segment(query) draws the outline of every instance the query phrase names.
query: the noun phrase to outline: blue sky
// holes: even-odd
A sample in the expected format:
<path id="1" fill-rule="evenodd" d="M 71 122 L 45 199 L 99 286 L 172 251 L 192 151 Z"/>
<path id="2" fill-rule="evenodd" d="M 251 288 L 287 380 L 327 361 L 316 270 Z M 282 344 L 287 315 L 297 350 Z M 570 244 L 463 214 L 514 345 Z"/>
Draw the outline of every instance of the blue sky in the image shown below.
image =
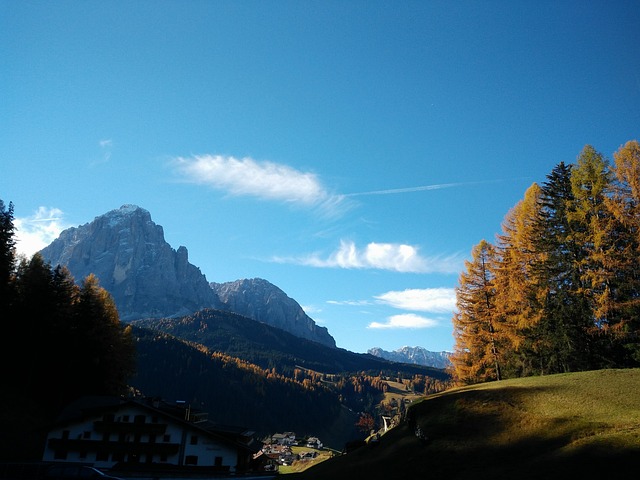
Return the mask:
<path id="1" fill-rule="evenodd" d="M 0 199 L 14 203 L 20 250 L 30 254 L 51 242 L 62 228 L 81 225 L 125 203 L 147 208 L 172 247 L 187 246 L 190 261 L 215 283 L 260 276 L 280 287 L 333 335 L 339 347 L 362 353 L 375 345 L 391 351 L 407 344 L 436 351 L 453 349 L 452 320 L 458 277 L 473 246 L 483 239 L 494 241 L 504 217 L 534 181 L 540 183 L 558 162 L 572 163 L 587 143 L 609 158 L 626 141 L 639 138 L 640 121 L 640 2 L 636 1 L 293 1 L 0 1 Z"/>

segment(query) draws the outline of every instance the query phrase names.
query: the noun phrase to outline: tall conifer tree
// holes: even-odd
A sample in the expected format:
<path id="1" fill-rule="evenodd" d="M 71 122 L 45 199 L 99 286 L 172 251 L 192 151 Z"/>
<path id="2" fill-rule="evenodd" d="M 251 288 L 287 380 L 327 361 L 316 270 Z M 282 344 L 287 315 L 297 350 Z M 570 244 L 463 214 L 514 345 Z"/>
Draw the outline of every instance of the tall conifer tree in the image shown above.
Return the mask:
<path id="1" fill-rule="evenodd" d="M 126 382 L 134 371 L 134 359 L 135 351 L 130 334 L 130 329 L 122 329 L 114 300 L 108 292 L 100 286 L 97 277 L 90 275 L 84 279 L 80 292 L 75 314 L 76 327 L 83 341 L 78 347 L 79 352 L 83 362 L 77 365 L 78 371 L 84 380 L 85 393 L 118 395 L 126 390 Z"/>
<path id="2" fill-rule="evenodd" d="M 611 262 L 615 239 L 620 232 L 607 206 L 607 198 L 610 193 L 612 176 L 608 161 L 591 146 L 587 144 L 580 154 L 571 174 L 572 193 L 574 198 L 569 218 L 573 224 L 572 241 L 581 253 L 575 261 L 580 277 L 580 284 L 576 294 L 583 298 L 588 306 L 588 311 L 583 319 L 589 347 L 584 354 L 587 368 L 599 368 L 617 366 L 610 356 L 609 339 L 606 334 L 610 332 L 611 318 L 602 307 L 606 302 L 611 287 L 615 282 L 611 274 Z"/>
<path id="3" fill-rule="evenodd" d="M 14 235 L 15 229 L 13 218 L 14 205 L 10 202 L 7 208 L 0 198 L 0 308 L 4 309 L 8 307 L 11 299 L 13 295 L 11 281 L 15 268 L 16 256 Z"/>
<path id="4" fill-rule="evenodd" d="M 585 368 L 585 355 L 588 345 L 585 329 L 585 319 L 591 319 L 587 303 L 582 293 L 582 281 L 580 272 L 578 267 L 584 254 L 582 248 L 573 241 L 575 223 L 570 220 L 574 202 L 571 184 L 571 166 L 561 161 L 547 177 L 547 181 L 542 185 L 540 199 L 540 215 L 536 227 L 536 249 L 540 255 L 540 259 L 535 266 L 535 273 L 543 301 L 541 318 L 532 334 L 533 344 L 537 357 L 539 373 L 555 373 L 581 370 Z"/>
<path id="5" fill-rule="evenodd" d="M 502 226 L 502 234 L 498 235 L 497 247 L 500 253 L 495 271 L 496 307 L 499 314 L 509 326 L 511 351 L 508 357 L 508 376 L 528 376 L 536 370 L 531 364 L 531 340 L 528 334 L 537 324 L 540 319 L 539 289 L 532 271 L 534 264 L 539 260 L 533 236 L 539 213 L 539 205 L 540 187 L 534 183 L 527 190 L 523 199 L 512 208 L 505 217 Z"/>
<path id="6" fill-rule="evenodd" d="M 483 240 L 472 249 L 472 261 L 465 261 L 466 271 L 461 274 L 456 292 L 458 311 L 453 319 L 455 344 L 454 352 L 451 358 L 454 376 L 459 383 L 473 383 L 490 380 L 500 380 L 503 359 L 504 335 L 496 310 L 494 278 L 491 267 L 496 261 L 496 251 L 493 245 Z"/>
<path id="7" fill-rule="evenodd" d="M 604 234 L 608 240 L 610 246 L 603 271 L 607 286 L 598 300 L 598 312 L 603 321 L 609 342 L 614 347 L 609 355 L 615 359 L 616 363 L 625 366 L 640 366 L 640 144 L 636 140 L 628 142 L 614 153 L 615 164 L 612 168 L 614 176 L 611 187 L 611 194 L 606 200 L 606 205 L 612 216 L 606 225 Z"/>

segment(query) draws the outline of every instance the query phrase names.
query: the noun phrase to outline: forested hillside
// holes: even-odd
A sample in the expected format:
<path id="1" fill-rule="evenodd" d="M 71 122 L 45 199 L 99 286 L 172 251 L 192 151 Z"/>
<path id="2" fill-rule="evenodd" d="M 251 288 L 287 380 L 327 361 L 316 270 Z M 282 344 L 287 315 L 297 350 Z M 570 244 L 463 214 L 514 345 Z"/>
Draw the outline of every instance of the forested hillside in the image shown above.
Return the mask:
<path id="1" fill-rule="evenodd" d="M 299 430 L 306 431 L 312 424 L 316 430 L 326 429 L 328 437 L 335 437 L 336 424 L 327 430 L 327 422 L 334 421 L 326 415 L 328 406 L 318 404 L 327 398 L 354 412 L 367 415 L 377 427 L 382 424 L 378 407 L 387 389 L 387 379 L 404 384 L 407 390 L 423 394 L 438 392 L 450 387 L 450 376 L 442 370 L 418 365 L 395 363 L 372 356 L 329 347 L 297 337 L 284 331 L 230 312 L 206 309 L 192 315 L 175 319 L 151 319 L 132 322 L 132 326 L 164 333 L 160 338 L 168 338 L 166 334 L 206 349 L 217 362 L 208 365 L 215 370 L 220 361 L 227 365 L 239 365 L 259 376 L 312 390 L 305 394 L 310 397 L 316 396 L 315 402 L 303 400 L 292 406 L 278 410 L 290 424 L 299 420 Z M 139 369 L 146 377 L 137 376 L 134 383 L 147 391 L 169 391 L 184 383 L 186 398 L 201 398 L 194 391 L 208 390 L 209 386 L 201 385 L 201 376 L 192 376 L 191 368 L 186 372 L 184 359 L 177 357 L 173 359 L 161 359 L 146 363 Z M 249 380 L 244 376 L 244 395 L 253 396 L 257 382 L 258 396 L 246 399 L 256 410 L 256 425 L 262 425 L 271 420 L 260 418 L 263 404 L 287 406 L 291 398 L 282 398 L 283 392 L 271 389 L 272 398 L 264 398 L 264 379 Z M 167 374 L 163 376 L 159 366 L 173 361 L 176 366 L 167 365 Z M 169 387 L 165 378 L 176 378 L 175 383 Z M 236 414 L 244 415 L 245 408 L 238 408 Z M 296 418 L 297 412 L 303 412 L 304 418 Z M 292 392 L 285 392 L 287 397 L 292 397 Z M 280 429 L 294 429 L 281 425 Z M 341 443 L 349 439 L 341 437 Z M 143 352 L 139 343 L 138 352 Z"/>
<path id="2" fill-rule="evenodd" d="M 133 325 L 159 330 L 189 341 L 201 344 L 213 351 L 223 352 L 268 369 L 275 368 L 278 372 L 291 376 L 298 366 L 327 374 L 352 373 L 366 372 L 376 374 L 381 372 L 396 377 L 410 378 L 415 375 L 428 376 L 445 382 L 449 377 L 443 370 L 414 364 L 400 364 L 367 354 L 360 354 L 337 348 L 330 348 L 321 344 L 295 336 L 287 332 L 264 323 L 257 322 L 232 312 L 210 309 L 204 309 L 194 314 L 180 318 L 160 319 L 149 319 L 134 321 Z"/>
<path id="3" fill-rule="evenodd" d="M 579 155 L 575 164 L 559 163 L 541 186 L 535 183 L 526 191 L 523 199 L 505 216 L 501 233 L 494 244 L 484 240 L 475 246 L 457 287 L 457 312 L 453 319 L 455 342 L 452 373 L 459 383 L 472 383 L 505 378 L 609 368 L 639 367 L 640 362 L 640 146 L 637 141 L 629 141 L 614 154 L 615 164 L 611 163 L 588 144 Z"/>
<path id="4" fill-rule="evenodd" d="M 260 436 L 282 431 L 294 431 L 300 435 L 322 435 L 326 442 L 333 441 L 340 445 L 357 435 L 355 425 L 357 418 L 356 414 L 346 415 L 337 392 L 318 383 L 297 381 L 226 354 L 209 352 L 202 346 L 185 342 L 167 334 L 133 326 L 137 355 L 137 373 L 131 380 L 131 385 L 148 396 L 157 396 L 170 401 L 182 400 L 209 413 L 209 419 L 218 423 L 242 426 L 254 431 Z"/>

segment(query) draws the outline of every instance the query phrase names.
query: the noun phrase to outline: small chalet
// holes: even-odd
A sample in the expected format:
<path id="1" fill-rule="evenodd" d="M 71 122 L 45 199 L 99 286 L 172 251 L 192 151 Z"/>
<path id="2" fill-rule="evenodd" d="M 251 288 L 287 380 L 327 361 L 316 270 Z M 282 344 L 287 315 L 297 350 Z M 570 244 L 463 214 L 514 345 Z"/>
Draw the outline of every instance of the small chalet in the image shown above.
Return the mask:
<path id="1" fill-rule="evenodd" d="M 289 446 L 296 445 L 296 437 L 294 432 L 286 432 L 282 433 L 277 433 L 272 435 L 270 439 L 271 444 L 284 445 Z"/>
<path id="2" fill-rule="evenodd" d="M 193 409 L 183 403 L 171 404 L 153 399 L 126 399 L 110 397 L 89 397 L 79 401 L 67 409 L 49 431 L 43 457 L 45 462 L 78 462 L 87 463 L 99 468 L 123 470 L 181 470 L 204 473 L 231 474 L 248 472 L 258 468 L 252 461 L 253 456 L 261 450 L 262 444 L 253 438 L 254 432 L 236 427 L 221 426 L 208 421 L 206 413 Z"/>
<path id="3" fill-rule="evenodd" d="M 316 437 L 309 437 L 306 444 L 307 447 L 322 450 L 323 446 L 322 442 Z"/>

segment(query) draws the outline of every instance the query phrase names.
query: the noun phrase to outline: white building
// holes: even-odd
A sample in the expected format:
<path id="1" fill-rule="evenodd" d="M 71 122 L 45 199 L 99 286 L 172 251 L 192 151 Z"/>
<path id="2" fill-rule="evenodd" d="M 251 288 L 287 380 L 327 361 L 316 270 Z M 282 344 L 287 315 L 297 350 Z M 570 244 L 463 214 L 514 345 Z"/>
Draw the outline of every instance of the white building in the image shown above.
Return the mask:
<path id="1" fill-rule="evenodd" d="M 316 437 L 309 437 L 307 441 L 306 445 L 308 448 L 321 449 L 323 448 L 323 445 L 321 441 Z"/>
<path id="2" fill-rule="evenodd" d="M 49 432 L 42 461 L 87 463 L 99 468 L 112 468 L 117 465 L 118 469 L 147 470 L 173 469 L 182 468 L 205 473 L 240 473 L 253 469 L 252 456 L 260 450 L 262 444 L 253 438 L 253 432 L 234 427 L 224 427 L 209 422 L 205 413 L 195 411 L 184 404 L 172 405 L 152 399 L 139 400 L 104 397 L 93 397 L 83 399 L 62 414 L 59 420 Z"/>

